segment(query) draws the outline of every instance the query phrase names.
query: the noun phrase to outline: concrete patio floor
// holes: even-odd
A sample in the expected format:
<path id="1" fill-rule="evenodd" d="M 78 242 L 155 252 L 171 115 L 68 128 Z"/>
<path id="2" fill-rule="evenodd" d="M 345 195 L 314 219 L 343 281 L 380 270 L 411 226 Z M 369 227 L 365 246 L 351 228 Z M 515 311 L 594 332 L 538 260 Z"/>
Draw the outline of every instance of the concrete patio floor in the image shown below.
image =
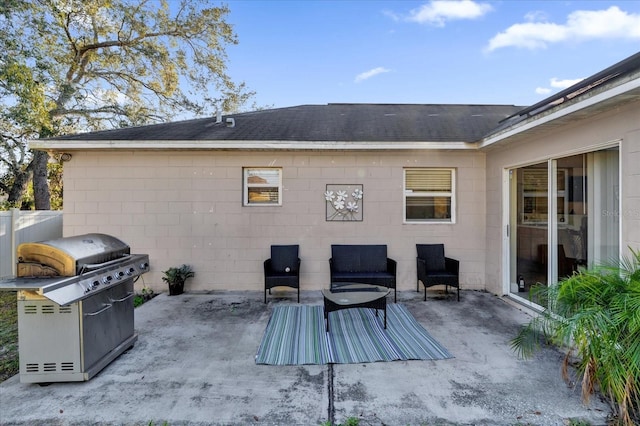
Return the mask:
<path id="1" fill-rule="evenodd" d="M 520 326 L 531 318 L 526 312 L 496 296 L 484 292 L 462 291 L 460 303 L 451 295 L 432 294 L 425 303 L 420 292 L 398 292 L 398 299 L 455 358 L 437 361 L 384 362 L 363 364 L 284 366 L 256 365 L 254 358 L 274 304 L 294 303 L 293 293 L 275 292 L 265 306 L 261 292 L 227 292 L 173 296 L 162 294 L 135 310 L 135 325 L 139 338 L 134 347 L 123 354 L 88 382 L 56 383 L 46 386 L 20 383 L 18 375 L 0 384 L 0 425 L 215 425 L 220 424 L 319 425 L 329 421 L 341 424 L 350 417 L 360 419 L 360 425 L 569 425 L 571 420 L 587 422 L 592 425 L 605 425 L 610 408 L 596 395 L 586 407 L 581 402 L 579 385 L 570 388 L 561 378 L 560 370 L 563 354 L 552 348 L 544 348 L 530 360 L 520 360 L 508 345 Z M 321 295 L 319 291 L 301 293 L 301 303 L 322 304 Z"/>

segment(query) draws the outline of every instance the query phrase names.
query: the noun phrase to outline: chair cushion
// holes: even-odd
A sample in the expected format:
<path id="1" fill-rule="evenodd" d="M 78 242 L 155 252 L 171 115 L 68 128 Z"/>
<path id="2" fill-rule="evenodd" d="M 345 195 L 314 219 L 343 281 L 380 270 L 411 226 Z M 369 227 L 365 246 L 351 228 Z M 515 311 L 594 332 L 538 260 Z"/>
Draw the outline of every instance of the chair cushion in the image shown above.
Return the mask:
<path id="1" fill-rule="evenodd" d="M 287 267 L 293 272 L 297 269 L 299 246 L 297 245 L 271 245 L 271 267 L 273 271 L 281 272 L 285 272 Z"/>
<path id="2" fill-rule="evenodd" d="M 371 278 L 387 280 L 395 278 L 393 274 L 388 272 L 337 272 L 331 277 L 337 281 L 346 281 L 361 282 L 362 279 L 367 278 Z"/>
<path id="3" fill-rule="evenodd" d="M 424 278 L 423 284 L 427 287 L 435 285 L 447 285 L 457 287 L 459 286 L 458 280 L 458 276 L 454 274 L 442 271 L 443 272 L 430 273 L 426 276 Z"/>
<path id="4" fill-rule="evenodd" d="M 370 272 L 387 272 L 387 249 L 386 245 L 367 245 L 360 247 L 360 270 Z"/>
<path id="5" fill-rule="evenodd" d="M 387 245 L 332 245 L 332 259 L 334 271 L 347 272 L 387 272 Z"/>
<path id="6" fill-rule="evenodd" d="M 350 272 L 360 271 L 360 253 L 353 246 L 345 245 L 332 245 L 332 258 L 333 266 L 335 271 Z"/>
<path id="7" fill-rule="evenodd" d="M 418 257 L 425 260 L 426 270 L 429 271 L 445 271 L 446 269 L 445 263 L 444 244 L 416 244 L 417 254 L 418 252 Z"/>

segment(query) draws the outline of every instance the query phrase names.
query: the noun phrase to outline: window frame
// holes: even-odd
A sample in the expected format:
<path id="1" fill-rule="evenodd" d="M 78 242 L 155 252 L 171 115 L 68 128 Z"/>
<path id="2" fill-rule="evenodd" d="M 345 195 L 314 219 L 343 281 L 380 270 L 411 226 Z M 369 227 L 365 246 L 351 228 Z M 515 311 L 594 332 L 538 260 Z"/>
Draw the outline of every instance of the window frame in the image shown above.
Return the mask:
<path id="1" fill-rule="evenodd" d="M 456 224 L 456 186 L 457 170 L 453 167 L 410 167 L 403 169 L 403 224 Z M 446 219 L 407 219 L 407 199 L 414 197 L 446 197 L 450 198 L 451 217 Z M 451 188 L 449 192 L 433 191 L 413 192 L 413 190 L 407 189 L 407 173 L 414 170 L 427 171 L 449 171 L 451 176 Z"/>
<path id="2" fill-rule="evenodd" d="M 258 207 L 262 206 L 265 207 L 282 206 L 282 197 L 283 187 L 282 183 L 283 179 L 283 167 L 243 167 L 242 171 L 243 189 L 243 206 L 250 207 Z M 278 196 L 277 202 L 264 202 L 258 203 L 249 201 L 249 197 L 250 189 L 255 188 L 272 188 L 277 186 L 277 192 Z M 253 171 L 272 171 L 274 170 L 278 171 L 278 181 L 276 185 L 272 183 L 265 183 L 261 184 L 248 182 L 249 173 Z"/>

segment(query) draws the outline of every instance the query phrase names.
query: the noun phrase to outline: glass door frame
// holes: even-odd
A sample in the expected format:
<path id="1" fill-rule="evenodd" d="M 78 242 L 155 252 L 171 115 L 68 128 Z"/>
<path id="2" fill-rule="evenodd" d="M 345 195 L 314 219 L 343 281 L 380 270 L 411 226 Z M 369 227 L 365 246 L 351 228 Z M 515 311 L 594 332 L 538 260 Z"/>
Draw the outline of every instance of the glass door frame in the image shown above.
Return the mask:
<path id="1" fill-rule="evenodd" d="M 557 279 L 557 215 L 552 213 L 557 211 L 557 159 L 546 159 L 538 160 L 503 169 L 503 216 L 504 220 L 503 229 L 503 266 L 502 270 L 503 280 L 503 294 L 514 298 L 521 303 L 539 311 L 539 305 L 510 291 L 518 283 L 512 282 L 512 271 L 516 270 L 517 257 L 516 253 L 517 247 L 517 223 L 518 212 L 516 207 L 520 196 L 517 189 L 517 185 L 513 185 L 512 179 L 517 179 L 518 170 L 534 165 L 547 163 L 547 186 L 546 190 L 547 198 L 547 236 L 546 240 L 548 252 L 546 266 L 547 282 L 552 282 L 551 279 Z M 516 238 L 511 238 L 514 231 Z"/>
<path id="2" fill-rule="evenodd" d="M 540 306 L 511 292 L 513 263 L 516 262 L 516 253 L 512 246 L 518 242 L 512 241 L 511 234 L 518 231 L 511 229 L 517 222 L 513 216 L 518 214 L 512 203 L 516 203 L 517 192 L 513 187 L 511 180 L 518 170 L 527 166 L 546 162 L 548 175 L 548 213 L 547 232 L 548 242 L 547 283 L 557 283 L 558 275 L 558 217 L 557 213 L 558 203 L 557 185 L 558 160 L 574 155 L 590 153 L 608 149 L 617 148 L 619 169 L 618 186 L 622 185 L 622 176 L 620 140 L 596 146 L 590 146 L 588 150 L 561 153 L 551 158 L 541 159 L 503 168 L 502 184 L 503 190 L 502 216 L 503 220 L 502 233 L 502 278 L 503 282 L 502 289 L 503 294 L 512 297 L 520 303 L 539 311 Z M 618 251 L 620 256 L 622 241 L 622 219 L 618 225 Z M 622 198 L 619 197 L 617 211 L 622 211 Z"/>

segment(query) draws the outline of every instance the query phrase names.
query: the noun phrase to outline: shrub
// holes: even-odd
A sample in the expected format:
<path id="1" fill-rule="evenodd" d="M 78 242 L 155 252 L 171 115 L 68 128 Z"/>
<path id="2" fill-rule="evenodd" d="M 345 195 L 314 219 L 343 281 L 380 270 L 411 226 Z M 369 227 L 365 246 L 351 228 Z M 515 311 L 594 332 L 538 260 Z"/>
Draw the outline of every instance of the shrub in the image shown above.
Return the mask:
<path id="1" fill-rule="evenodd" d="M 632 257 L 623 259 L 618 263 L 587 269 L 549 287 L 538 286 L 534 291 L 547 305 L 541 315 L 531 320 L 511 342 L 513 348 L 523 357 L 529 357 L 542 340 L 568 348 L 563 365 L 563 377 L 568 381 L 568 366 L 573 355 L 578 355 L 577 371 L 582 376 L 582 397 L 587 404 L 590 396 L 597 388 L 609 400 L 614 414 L 623 425 L 633 425 L 640 417 L 640 253 L 631 249 Z"/>

